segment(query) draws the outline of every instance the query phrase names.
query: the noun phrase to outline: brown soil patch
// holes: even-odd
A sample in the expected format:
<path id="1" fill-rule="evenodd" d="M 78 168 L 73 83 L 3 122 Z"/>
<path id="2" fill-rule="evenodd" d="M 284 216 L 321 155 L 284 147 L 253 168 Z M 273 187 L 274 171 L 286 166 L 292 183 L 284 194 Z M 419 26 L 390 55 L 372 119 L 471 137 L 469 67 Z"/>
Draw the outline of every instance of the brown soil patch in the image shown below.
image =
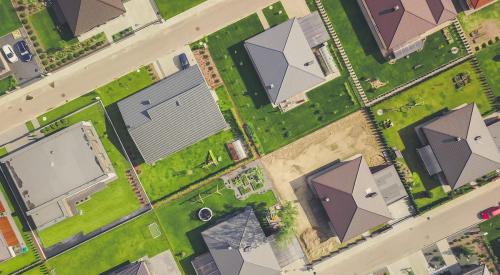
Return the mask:
<path id="1" fill-rule="evenodd" d="M 351 115 L 319 130 L 262 158 L 263 166 L 273 183 L 273 188 L 280 199 L 294 202 L 299 211 L 297 230 L 308 253 L 309 259 L 315 259 L 328 254 L 337 249 L 339 245 L 332 233 L 319 201 L 313 196 L 306 182 L 306 176 L 310 173 L 337 160 L 343 160 L 358 154 L 363 154 L 370 166 L 376 166 L 385 163 L 371 126 L 361 110 Z"/>
<path id="2" fill-rule="evenodd" d="M 490 40 L 496 41 L 495 40 L 496 37 L 500 37 L 500 21 L 493 19 L 489 19 L 483 21 L 477 29 L 471 33 L 468 37 L 472 47 L 481 47 L 481 44 L 486 43 Z"/>

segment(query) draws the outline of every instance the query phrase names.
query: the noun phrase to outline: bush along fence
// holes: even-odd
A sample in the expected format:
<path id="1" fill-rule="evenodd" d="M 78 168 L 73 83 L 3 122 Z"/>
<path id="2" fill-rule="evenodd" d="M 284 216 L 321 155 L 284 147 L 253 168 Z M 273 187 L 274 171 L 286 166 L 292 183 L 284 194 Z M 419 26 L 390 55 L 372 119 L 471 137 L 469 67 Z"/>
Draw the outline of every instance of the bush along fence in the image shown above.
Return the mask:
<path id="1" fill-rule="evenodd" d="M 487 80 L 485 75 L 482 70 L 480 65 L 475 55 L 471 59 L 471 63 L 474 70 L 478 76 L 480 81 L 481 86 L 484 90 L 490 102 L 494 107 L 496 111 L 500 110 L 500 101 L 494 94 Z"/>

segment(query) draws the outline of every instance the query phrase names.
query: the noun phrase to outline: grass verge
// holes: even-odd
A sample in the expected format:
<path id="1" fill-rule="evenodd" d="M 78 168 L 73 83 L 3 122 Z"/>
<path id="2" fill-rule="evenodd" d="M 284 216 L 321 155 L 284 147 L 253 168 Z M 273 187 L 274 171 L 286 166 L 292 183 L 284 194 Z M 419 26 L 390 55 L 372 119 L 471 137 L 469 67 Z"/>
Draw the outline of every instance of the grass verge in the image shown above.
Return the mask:
<path id="1" fill-rule="evenodd" d="M 268 6 L 262 10 L 265 17 L 270 27 L 272 27 L 288 20 L 289 18 L 281 2 L 279 1 L 269 6 Z"/>
<path id="2" fill-rule="evenodd" d="M 160 11 L 161 16 L 165 19 L 168 19 L 200 4 L 207 0 L 155 0 L 158 8 Z"/>

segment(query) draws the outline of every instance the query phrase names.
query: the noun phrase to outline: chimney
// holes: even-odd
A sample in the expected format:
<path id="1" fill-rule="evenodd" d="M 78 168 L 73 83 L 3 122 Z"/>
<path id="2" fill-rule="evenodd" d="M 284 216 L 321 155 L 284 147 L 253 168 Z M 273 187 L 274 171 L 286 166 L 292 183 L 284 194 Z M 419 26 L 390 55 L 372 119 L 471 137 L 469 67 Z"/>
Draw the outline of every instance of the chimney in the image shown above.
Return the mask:
<path id="1" fill-rule="evenodd" d="M 463 139 L 460 137 L 456 137 L 455 141 L 456 139 L 456 142 L 459 142 Z"/>
<path id="2" fill-rule="evenodd" d="M 274 84 L 272 83 L 268 85 L 267 88 L 269 89 L 273 89 L 274 88 Z"/>
<path id="3" fill-rule="evenodd" d="M 325 197 L 324 200 L 326 202 L 330 202 L 330 198 L 329 197 Z"/>
<path id="4" fill-rule="evenodd" d="M 308 66 L 312 65 L 314 62 L 313 60 L 307 62 L 303 65 L 307 67 Z"/>
<path id="5" fill-rule="evenodd" d="M 394 12 L 399 10 L 400 9 L 399 5 L 395 5 L 393 8 L 393 10 Z"/>
<path id="6" fill-rule="evenodd" d="M 481 136 L 477 136 L 473 139 L 476 141 L 477 141 L 481 140 L 482 137 Z"/>

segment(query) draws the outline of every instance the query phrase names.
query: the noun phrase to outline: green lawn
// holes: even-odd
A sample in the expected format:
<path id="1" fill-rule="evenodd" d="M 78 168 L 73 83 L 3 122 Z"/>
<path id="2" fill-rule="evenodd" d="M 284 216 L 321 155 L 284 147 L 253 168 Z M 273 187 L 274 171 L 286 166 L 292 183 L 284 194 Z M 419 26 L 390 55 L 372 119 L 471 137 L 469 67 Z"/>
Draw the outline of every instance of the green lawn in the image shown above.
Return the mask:
<path id="1" fill-rule="evenodd" d="M 1 157 L 8 154 L 8 152 L 6 148 L 4 147 L 0 147 L 0 157 Z"/>
<path id="2" fill-rule="evenodd" d="M 381 130 L 389 146 L 398 148 L 403 153 L 404 159 L 410 170 L 416 173 L 424 185 L 420 186 L 419 180 L 415 180 L 416 183 L 413 190 L 413 194 L 418 194 L 426 189 L 430 190 L 434 195 L 431 200 L 424 198 L 416 199 L 416 202 L 419 207 L 425 206 L 432 202 L 443 198 L 444 194 L 437 180 L 428 176 L 416 152 L 416 148 L 421 147 L 414 131 L 415 126 L 446 109 L 451 109 L 463 104 L 475 102 L 483 114 L 491 111 L 492 107 L 481 87 L 478 77 L 474 72 L 470 63 L 467 62 L 442 73 L 437 76 L 384 101 L 372 107 L 371 109 L 375 116 L 376 121 L 379 122 L 389 119 L 393 122 L 394 126 L 390 128 Z M 471 83 L 458 92 L 455 89 L 452 82 L 452 77 L 461 72 L 468 72 L 471 78 Z M 408 111 L 403 111 L 403 109 L 409 102 L 415 102 L 418 106 Z M 377 115 L 377 111 L 381 109 L 384 115 Z"/>
<path id="3" fill-rule="evenodd" d="M 160 11 L 160 13 L 164 19 L 168 19 L 185 11 L 200 4 L 207 0 L 155 0 L 158 7 Z"/>
<path id="4" fill-rule="evenodd" d="M 148 226 L 153 223 L 160 225 L 154 213 L 149 212 L 98 237 L 58 256 L 49 260 L 46 264 L 50 270 L 54 269 L 59 274 L 84 274 L 102 274 L 106 271 L 126 262 L 133 262 L 145 256 L 151 257 L 168 249 L 169 245 L 166 235 L 162 232 L 161 236 L 154 239 L 149 231 Z"/>
<path id="5" fill-rule="evenodd" d="M 500 216 L 498 216 L 492 219 L 481 223 L 480 226 L 482 232 L 486 232 L 488 233 L 485 238 L 489 243 L 492 248 L 493 252 L 497 258 L 498 259 L 500 259 Z"/>
<path id="6" fill-rule="evenodd" d="M 0 37 L 4 36 L 4 35 L 17 29 L 21 26 L 21 24 L 12 5 L 10 0 L 0 0 L 0 17 L 1 21 L 0 28 Z"/>
<path id="7" fill-rule="evenodd" d="M 34 14 L 29 17 L 30 22 L 37 35 L 38 39 L 40 40 L 41 44 L 46 50 L 53 49 L 59 49 L 70 44 L 78 42 L 77 39 L 72 37 L 72 35 L 66 26 L 57 26 L 52 17 L 52 12 L 48 9 L 42 9 L 42 10 Z"/>
<path id="8" fill-rule="evenodd" d="M 231 107 L 227 93 L 224 88 L 218 88 L 217 93 L 220 103 L 220 108 L 231 127 L 231 130 L 227 130 L 214 135 L 191 146 L 165 158 L 152 165 L 144 163 L 140 165 L 140 178 L 149 197 L 153 201 L 160 199 L 184 188 L 195 182 L 202 180 L 208 176 L 228 167 L 234 164 L 226 148 L 225 144 L 233 141 L 236 137 L 241 135 L 230 111 Z M 213 165 L 208 167 L 204 167 L 210 149 L 218 160 L 217 166 Z"/>
<path id="9" fill-rule="evenodd" d="M 270 27 L 272 27 L 288 20 L 289 18 L 281 2 L 279 1 L 267 7 L 262 10 L 265 17 Z"/>
<path id="10" fill-rule="evenodd" d="M 0 96 L 11 90 L 15 89 L 17 82 L 14 76 L 9 76 L 0 80 Z"/>
<path id="11" fill-rule="evenodd" d="M 483 49 L 476 54 L 477 58 L 480 62 L 481 68 L 485 75 L 489 84 L 492 89 L 495 96 L 500 97 L 500 42 L 497 42 L 496 44 L 488 46 L 487 48 Z"/>
<path id="12" fill-rule="evenodd" d="M 465 49 L 460 49 L 459 54 L 454 55 L 449 51 L 454 46 L 462 48 L 462 44 L 453 28 L 449 27 L 451 33 L 455 38 L 453 43 L 448 44 L 444 36 L 442 30 L 428 37 L 423 51 L 411 54 L 409 59 L 404 58 L 399 60 L 394 65 L 389 64 L 383 57 L 356 1 L 348 0 L 329 0 L 327 1 L 322 1 L 325 8 L 358 77 L 360 79 L 368 97 L 373 98 L 390 90 L 402 84 L 412 80 L 444 64 L 453 59 L 466 54 Z M 377 79 L 388 84 L 376 90 L 372 89 L 368 81 L 370 79 Z M 413 67 L 417 65 L 422 65 L 417 68 Z"/>
<path id="13" fill-rule="evenodd" d="M 254 195 L 243 201 L 235 199 L 234 191 L 227 189 L 221 190 L 221 194 L 214 193 L 218 185 L 220 189 L 224 188 L 224 185 L 220 179 L 214 184 L 187 196 L 179 200 L 160 207 L 156 210 L 168 236 L 173 252 L 177 257 L 186 274 L 194 274 L 190 261 L 196 256 L 206 251 L 206 247 L 200 233 L 209 227 L 224 216 L 248 205 L 252 205 L 256 209 L 257 213 L 263 213 L 266 208 L 276 203 L 276 199 L 271 191 L 263 194 Z M 210 222 L 204 223 L 199 220 L 196 216 L 198 210 L 203 207 L 208 207 L 214 212 L 214 217 Z M 199 202 L 198 197 L 199 191 L 202 195 L 204 203 Z"/>
<path id="14" fill-rule="evenodd" d="M 240 113 L 243 120 L 252 130 L 255 134 L 260 153 L 273 151 L 358 109 L 359 105 L 353 101 L 344 84 L 346 77 L 341 77 L 327 83 L 307 93 L 310 101 L 286 113 L 281 113 L 278 108 L 273 108 L 262 86 L 247 54 L 243 46 L 243 41 L 263 31 L 263 28 L 256 14 L 254 14 L 208 36 L 206 40 L 211 54 L 227 88 Z M 196 42 L 193 46 L 199 45 Z"/>
<path id="15" fill-rule="evenodd" d="M 60 222 L 39 232 L 39 235 L 45 247 L 48 247 L 58 242 L 81 232 L 85 234 L 97 229 L 139 209 L 139 204 L 126 177 L 126 170 L 131 168 L 129 164 L 118 147 L 116 138 L 109 124 L 105 118 L 103 109 L 98 103 L 84 110 L 72 115 L 66 119 L 67 123 L 65 126 L 71 125 L 78 122 L 91 120 L 102 142 L 119 178 L 108 184 L 104 190 L 92 195 L 90 200 L 81 204 L 77 207 L 82 213 L 82 215 L 77 215 Z"/>
<path id="16" fill-rule="evenodd" d="M 480 26 L 480 24 L 486 20 L 493 20 L 497 21 L 497 27 L 500 27 L 500 2 L 496 3 L 482 9 L 481 10 L 470 15 L 466 15 L 463 13 L 459 14 L 458 18 L 466 34 L 469 34 Z"/>
<path id="17" fill-rule="evenodd" d="M 6 191 L 7 186 L 4 177 L 0 172 L 0 192 L 3 194 L 9 205 L 9 207 L 13 212 L 12 216 L 23 237 L 24 241 L 28 247 L 28 252 L 24 253 L 4 262 L 0 263 L 0 274 L 10 274 L 18 270 L 35 262 L 39 259 L 38 255 L 35 249 L 34 243 L 31 237 L 30 232 L 27 226 L 23 226 L 21 220 L 22 218 L 16 213 L 20 213 L 14 206 L 10 200 L 10 197 Z"/>

